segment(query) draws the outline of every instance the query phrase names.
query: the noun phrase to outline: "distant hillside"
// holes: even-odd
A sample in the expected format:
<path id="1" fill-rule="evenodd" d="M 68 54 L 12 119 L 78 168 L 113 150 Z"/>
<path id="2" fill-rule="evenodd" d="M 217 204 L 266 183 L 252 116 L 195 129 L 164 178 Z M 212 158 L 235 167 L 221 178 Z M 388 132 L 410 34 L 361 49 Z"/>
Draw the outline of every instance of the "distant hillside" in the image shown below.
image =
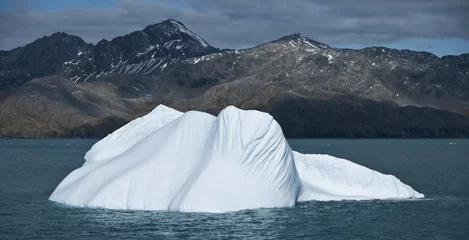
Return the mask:
<path id="1" fill-rule="evenodd" d="M 374 47 L 359 50 L 337 49 L 298 34 L 294 34 L 253 48 L 237 50 L 223 50 L 213 47 L 178 21 L 167 20 L 110 41 L 104 40 L 95 45 L 84 42 L 81 38 L 63 33 L 56 33 L 10 51 L 0 51 L 0 137 L 102 137 L 133 118 L 143 115 L 161 102 L 181 110 L 197 109 L 216 114 L 228 104 L 247 109 L 259 109 L 270 113 L 279 121 L 287 137 L 469 137 L 469 54 L 439 57 L 430 53 Z"/>

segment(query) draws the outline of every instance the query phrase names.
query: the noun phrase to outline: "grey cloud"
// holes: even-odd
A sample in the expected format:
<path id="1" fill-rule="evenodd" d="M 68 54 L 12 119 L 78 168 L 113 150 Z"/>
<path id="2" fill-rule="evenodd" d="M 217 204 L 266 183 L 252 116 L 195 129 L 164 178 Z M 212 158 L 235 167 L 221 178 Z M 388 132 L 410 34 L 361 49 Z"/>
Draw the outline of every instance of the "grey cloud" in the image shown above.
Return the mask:
<path id="1" fill-rule="evenodd" d="M 257 1 L 249 0 L 188 0 L 172 1 L 168 0 L 154 1 L 135 1 L 125 0 L 120 2 L 117 8 L 110 7 L 106 9 L 67 9 L 55 11 L 41 12 L 20 4 L 15 11 L 0 11 L 0 49 L 8 49 L 28 43 L 39 37 L 61 31 L 80 36 L 86 41 L 94 43 L 103 38 L 108 39 L 135 31 L 168 18 L 173 18 L 181 21 L 189 28 L 204 38 L 214 46 L 232 48 L 252 46 L 297 32 L 331 45 L 344 44 L 379 44 L 416 37 L 421 38 L 439 38 L 448 37 L 469 39 L 469 30 L 466 25 L 469 20 L 469 2 L 465 0 L 416 0 L 412 1 L 398 0 L 393 1 L 359 0 L 354 1 L 338 0 L 261 0 Z"/>

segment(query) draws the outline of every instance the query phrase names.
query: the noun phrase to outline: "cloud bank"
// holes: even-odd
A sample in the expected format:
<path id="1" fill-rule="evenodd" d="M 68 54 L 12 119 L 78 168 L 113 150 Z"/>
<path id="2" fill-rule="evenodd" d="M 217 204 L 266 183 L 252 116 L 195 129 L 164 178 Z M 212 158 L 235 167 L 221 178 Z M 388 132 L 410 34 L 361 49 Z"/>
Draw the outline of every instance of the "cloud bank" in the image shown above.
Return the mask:
<path id="1" fill-rule="evenodd" d="M 26 44 L 40 37 L 60 31 L 79 36 L 88 42 L 95 43 L 104 38 L 109 39 L 141 29 L 148 25 L 172 18 L 180 21 L 214 46 L 222 48 L 239 48 L 257 45 L 293 33 L 299 32 L 306 36 L 333 46 L 351 44 L 376 45 L 416 38 L 431 39 L 452 38 L 469 40 L 469 29 L 466 25 L 469 21 L 469 0 L 416 0 L 412 1 L 400 0 L 389 1 L 373 0 L 261 0 L 257 1 L 247 0 L 188 0 L 172 1 L 168 0 L 154 1 L 139 0 L 135 1 L 125 0 L 117 2 L 114 6 L 95 8 L 76 8 L 52 10 L 37 10 L 38 6 L 29 6 L 16 1 L 13 9 L 0 9 L 0 49 L 6 50 Z"/>

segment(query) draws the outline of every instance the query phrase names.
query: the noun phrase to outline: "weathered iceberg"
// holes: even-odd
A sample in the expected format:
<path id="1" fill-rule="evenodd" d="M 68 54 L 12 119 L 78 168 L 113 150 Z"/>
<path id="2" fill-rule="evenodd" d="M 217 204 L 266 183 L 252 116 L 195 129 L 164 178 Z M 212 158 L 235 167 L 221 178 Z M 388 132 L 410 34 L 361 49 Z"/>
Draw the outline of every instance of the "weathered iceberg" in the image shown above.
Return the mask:
<path id="1" fill-rule="evenodd" d="M 210 212 L 222 212 L 246 209 L 293 206 L 296 202 L 318 200 L 411 198 L 420 198 L 424 196 L 391 175 L 385 175 L 346 160 L 326 155 L 308 155 L 292 151 L 285 138 L 279 125 L 269 114 L 252 110 L 241 110 L 231 106 L 226 108 L 216 117 L 206 113 L 195 111 L 183 113 L 161 105 L 148 114 L 129 123 L 95 144 L 85 156 L 85 164 L 71 173 L 62 181 L 49 198 L 53 201 L 80 207 L 98 207 L 116 209 L 131 209 Z"/>

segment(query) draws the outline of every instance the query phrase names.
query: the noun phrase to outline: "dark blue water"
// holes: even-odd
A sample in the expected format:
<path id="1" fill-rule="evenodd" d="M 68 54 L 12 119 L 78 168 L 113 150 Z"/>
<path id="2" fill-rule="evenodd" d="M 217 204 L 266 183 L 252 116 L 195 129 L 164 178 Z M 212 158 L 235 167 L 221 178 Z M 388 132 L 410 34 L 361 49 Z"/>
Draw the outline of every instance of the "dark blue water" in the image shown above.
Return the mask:
<path id="1" fill-rule="evenodd" d="M 252 210 L 222 214 L 137 211 L 122 211 L 98 209 L 84 209 L 68 207 L 48 201 L 48 197 L 65 176 L 83 163 L 83 155 L 96 140 L 0 140 L 0 239 L 139 239 L 276 239 L 469 239 L 469 140 L 289 140 L 293 149 L 307 153 L 325 153 L 348 159 L 381 172 L 393 174 L 427 196 L 424 200 L 399 201 L 363 201 L 309 202 L 290 208 Z"/>

